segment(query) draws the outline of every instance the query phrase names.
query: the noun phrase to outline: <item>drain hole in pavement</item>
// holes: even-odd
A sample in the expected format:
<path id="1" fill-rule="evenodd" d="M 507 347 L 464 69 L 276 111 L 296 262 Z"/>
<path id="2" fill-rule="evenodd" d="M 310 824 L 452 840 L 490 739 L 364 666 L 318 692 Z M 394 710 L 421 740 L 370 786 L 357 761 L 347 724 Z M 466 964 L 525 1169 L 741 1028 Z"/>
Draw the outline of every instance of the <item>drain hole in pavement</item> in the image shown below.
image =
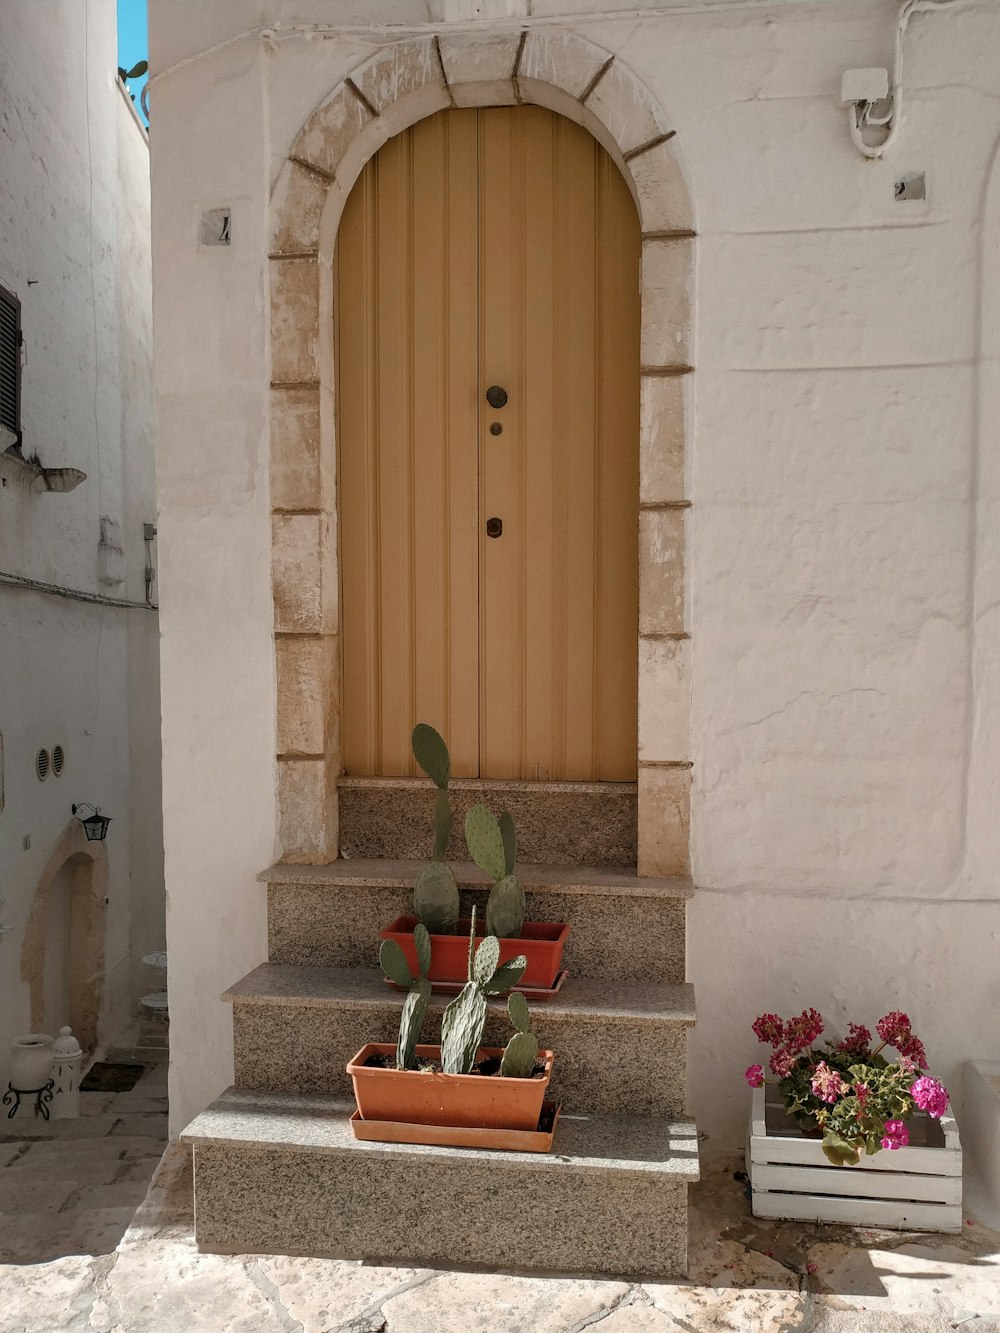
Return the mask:
<path id="1" fill-rule="evenodd" d="M 119 1064 L 96 1062 L 80 1085 L 81 1092 L 118 1092 L 132 1090 L 144 1071 L 145 1066 L 141 1064 Z"/>

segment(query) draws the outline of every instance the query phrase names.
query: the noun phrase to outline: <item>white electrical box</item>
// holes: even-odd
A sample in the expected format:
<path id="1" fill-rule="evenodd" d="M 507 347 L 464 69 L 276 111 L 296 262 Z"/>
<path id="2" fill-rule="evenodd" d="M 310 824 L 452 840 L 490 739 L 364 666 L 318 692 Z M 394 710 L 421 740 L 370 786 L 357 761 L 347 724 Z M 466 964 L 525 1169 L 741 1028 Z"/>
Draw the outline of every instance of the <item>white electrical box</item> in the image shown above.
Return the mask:
<path id="1" fill-rule="evenodd" d="M 847 70 L 842 76 L 841 95 L 841 102 L 843 106 L 859 103 L 872 103 L 885 100 L 889 94 L 889 77 L 887 69 L 872 67 Z"/>

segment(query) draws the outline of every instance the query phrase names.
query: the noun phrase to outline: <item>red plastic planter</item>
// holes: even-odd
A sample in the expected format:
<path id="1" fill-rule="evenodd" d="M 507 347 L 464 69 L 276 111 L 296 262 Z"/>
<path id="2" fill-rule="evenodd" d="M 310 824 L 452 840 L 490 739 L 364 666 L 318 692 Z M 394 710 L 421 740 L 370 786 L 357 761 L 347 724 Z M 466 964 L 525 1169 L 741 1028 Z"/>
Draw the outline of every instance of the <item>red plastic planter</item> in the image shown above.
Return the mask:
<path id="1" fill-rule="evenodd" d="M 522 954 L 527 958 L 527 967 L 517 988 L 550 989 L 559 975 L 564 946 L 570 930 L 569 924 L 525 922 L 520 937 L 500 939 L 500 965 Z M 456 935 L 431 934 L 431 965 L 429 976 L 431 982 L 464 982 L 467 978 L 470 919 L 459 920 Z M 402 949 L 412 972 L 417 973 L 417 963 L 413 932 L 418 920 L 414 915 L 401 915 L 380 932 L 380 939 L 393 939 Z M 476 934 L 476 947 L 485 936 Z"/>
<path id="2" fill-rule="evenodd" d="M 552 1050 L 539 1050 L 537 1062 L 545 1066 L 544 1077 L 516 1078 L 476 1074 L 450 1074 L 365 1066 L 365 1061 L 373 1054 L 395 1059 L 395 1045 L 374 1043 L 364 1046 L 345 1067 L 352 1078 L 358 1110 L 364 1120 L 478 1128 L 536 1130 L 549 1084 L 553 1060 Z M 440 1060 L 440 1046 L 417 1045 L 417 1059 Z M 502 1056 L 503 1048 L 479 1048 L 479 1059 Z"/>

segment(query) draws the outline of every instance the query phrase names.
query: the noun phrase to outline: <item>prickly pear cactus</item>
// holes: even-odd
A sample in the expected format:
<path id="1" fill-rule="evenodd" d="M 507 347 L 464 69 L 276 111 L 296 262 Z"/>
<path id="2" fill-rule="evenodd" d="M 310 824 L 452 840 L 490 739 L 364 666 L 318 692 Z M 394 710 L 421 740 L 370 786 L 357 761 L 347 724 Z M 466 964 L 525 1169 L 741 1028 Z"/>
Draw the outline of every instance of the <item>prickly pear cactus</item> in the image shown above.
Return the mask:
<path id="1" fill-rule="evenodd" d="M 440 861 L 432 861 L 422 868 L 416 880 L 414 891 L 414 907 L 415 913 L 428 930 L 438 934 L 451 932 L 459 918 L 460 910 L 460 899 L 458 887 L 450 867 Z"/>
<path id="2" fill-rule="evenodd" d="M 526 966 L 526 959 L 521 955 L 498 968 L 500 946 L 497 937 L 489 935 L 475 948 L 476 911 L 473 907 L 469 947 L 468 982 L 459 995 L 447 1006 L 442 1022 L 442 1064 L 445 1073 L 471 1073 L 483 1036 L 487 1012 L 487 996 L 506 990 L 517 984 Z M 525 1003 L 523 1009 L 515 1007 L 527 1026 L 527 1007 Z"/>
<path id="3" fill-rule="evenodd" d="M 475 804 L 467 813 L 465 823 L 465 835 L 470 855 L 478 867 L 493 881 L 504 878 L 506 859 L 503 836 L 497 819 L 485 805 Z"/>
<path id="4" fill-rule="evenodd" d="M 508 1013 L 517 1031 L 506 1047 L 501 1063 L 501 1076 L 508 1077 L 526 1078 L 531 1076 L 537 1060 L 538 1044 L 535 1034 L 530 1031 L 530 1015 L 527 1002 L 522 994 L 515 992 L 508 998 Z"/>
<path id="5" fill-rule="evenodd" d="M 447 789 L 450 775 L 450 756 L 444 740 L 434 728 L 424 723 L 419 723 L 414 728 L 411 738 L 412 751 L 418 764 L 423 771 L 441 791 Z"/>
<path id="6" fill-rule="evenodd" d="M 467 1074 L 471 1072 L 482 1039 L 487 1013 L 486 993 L 476 981 L 469 981 L 456 998 L 447 1006 L 442 1022 L 442 1065 L 445 1073 Z"/>
<path id="7" fill-rule="evenodd" d="M 518 880 L 512 875 L 507 875 L 494 884 L 487 901 L 487 928 L 488 932 L 501 938 L 519 937 L 523 924 L 525 909 L 525 899 L 523 889 Z"/>
<path id="8" fill-rule="evenodd" d="M 427 977 L 431 960 L 431 944 L 429 934 L 425 926 L 419 922 L 414 931 L 414 937 L 419 973 L 414 979 L 401 947 L 393 940 L 385 940 L 380 948 L 379 959 L 384 972 L 396 984 L 410 987 L 402 1011 L 396 1053 L 396 1068 L 402 1070 L 415 1068 L 415 1053 L 431 996 L 431 985 Z"/>

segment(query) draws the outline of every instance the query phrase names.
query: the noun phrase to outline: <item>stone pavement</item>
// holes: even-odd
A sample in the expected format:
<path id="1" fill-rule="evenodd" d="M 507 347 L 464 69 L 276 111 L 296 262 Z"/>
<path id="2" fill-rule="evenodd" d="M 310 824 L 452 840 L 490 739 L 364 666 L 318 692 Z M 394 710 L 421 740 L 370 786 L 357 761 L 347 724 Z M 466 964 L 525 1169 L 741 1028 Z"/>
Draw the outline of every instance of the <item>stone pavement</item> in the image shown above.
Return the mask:
<path id="1" fill-rule="evenodd" d="M 120 1093 L 81 1093 L 81 1118 L 47 1121 L 34 1115 L 31 1108 L 23 1105 L 11 1120 L 5 1107 L 0 1118 L 0 1265 L 34 1264 L 68 1255 L 96 1255 L 113 1253 L 143 1198 L 165 1147 L 167 1135 L 167 1064 L 141 1061 L 147 1066 L 133 1090 Z M 4 1320 L 5 1269 L 0 1266 L 0 1328 Z"/>
<path id="2" fill-rule="evenodd" d="M 962 1236 L 922 1236 L 759 1221 L 751 1217 L 734 1159 L 709 1169 L 691 1196 L 691 1282 L 662 1284 L 384 1267 L 353 1262 L 266 1256 L 201 1256 L 194 1247 L 189 1150 L 176 1145 L 168 1148 L 148 1194 L 116 1251 L 0 1266 L 0 1333 L 385 1333 L 578 1333 L 591 1328 L 603 1333 L 984 1333 L 1000 1331 L 1000 1234 L 970 1219 Z"/>

